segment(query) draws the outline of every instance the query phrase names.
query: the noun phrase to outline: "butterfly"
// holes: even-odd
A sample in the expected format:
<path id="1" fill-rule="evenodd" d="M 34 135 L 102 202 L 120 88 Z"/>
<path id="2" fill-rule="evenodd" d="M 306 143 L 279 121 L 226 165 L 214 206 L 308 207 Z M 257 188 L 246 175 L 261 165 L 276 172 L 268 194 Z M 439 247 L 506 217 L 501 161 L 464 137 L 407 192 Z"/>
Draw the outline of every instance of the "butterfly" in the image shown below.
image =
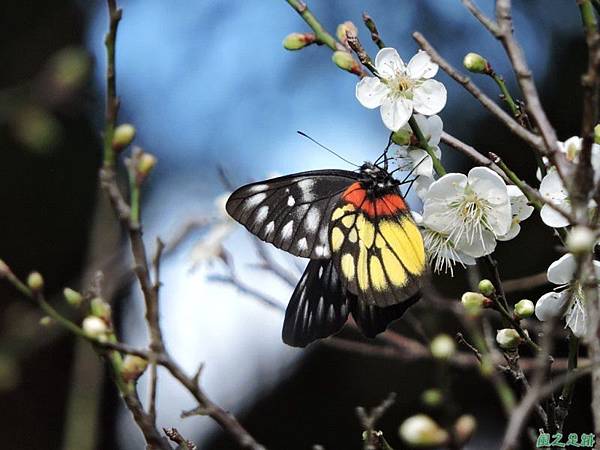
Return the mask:
<path id="1" fill-rule="evenodd" d="M 363 334 L 371 338 L 385 330 L 389 323 L 403 315 L 407 308 L 418 300 L 420 285 L 426 272 L 426 258 L 422 237 L 399 188 L 400 182 L 387 172 L 387 159 L 384 167 L 366 162 L 357 171 L 335 170 L 315 170 L 288 175 L 242 186 L 231 194 L 226 204 L 227 213 L 258 238 L 293 255 L 310 259 L 292 295 L 286 311 L 282 333 L 283 341 L 290 346 L 303 347 L 316 340 L 335 334 L 342 328 L 350 313 Z"/>

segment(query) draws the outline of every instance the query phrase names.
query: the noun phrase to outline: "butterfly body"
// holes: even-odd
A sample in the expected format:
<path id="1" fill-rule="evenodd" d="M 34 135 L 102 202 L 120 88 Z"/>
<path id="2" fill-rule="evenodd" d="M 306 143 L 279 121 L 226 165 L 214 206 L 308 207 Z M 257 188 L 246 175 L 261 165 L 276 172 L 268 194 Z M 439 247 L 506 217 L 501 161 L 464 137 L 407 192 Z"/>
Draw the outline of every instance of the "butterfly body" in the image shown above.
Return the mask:
<path id="1" fill-rule="evenodd" d="M 357 172 L 338 170 L 322 170 L 298 173 L 244 186 L 234 192 L 227 202 L 227 212 L 256 236 L 294 255 L 311 259 L 293 294 L 287 309 L 283 332 L 284 342 L 296 346 L 304 346 L 316 339 L 334 334 L 342 327 L 350 312 L 363 333 L 368 336 L 373 336 L 384 330 L 388 323 L 397 318 L 418 298 L 419 284 L 426 270 L 425 255 L 421 236 L 399 189 L 399 183 L 382 167 L 366 162 Z"/>

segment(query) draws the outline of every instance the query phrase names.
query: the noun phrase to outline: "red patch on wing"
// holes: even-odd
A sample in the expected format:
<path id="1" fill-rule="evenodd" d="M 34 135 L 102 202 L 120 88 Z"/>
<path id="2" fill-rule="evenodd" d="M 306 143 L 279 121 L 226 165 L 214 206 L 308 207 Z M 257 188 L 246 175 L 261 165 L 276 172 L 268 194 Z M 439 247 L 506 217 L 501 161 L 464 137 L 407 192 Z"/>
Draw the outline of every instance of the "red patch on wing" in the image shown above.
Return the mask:
<path id="1" fill-rule="evenodd" d="M 380 216 L 389 216 L 394 215 L 399 211 L 407 211 L 407 206 L 402 197 L 397 194 L 387 194 L 380 198 L 373 200 L 368 199 L 366 191 L 359 182 L 355 182 L 347 188 L 345 192 L 342 194 L 342 198 L 371 217 Z"/>

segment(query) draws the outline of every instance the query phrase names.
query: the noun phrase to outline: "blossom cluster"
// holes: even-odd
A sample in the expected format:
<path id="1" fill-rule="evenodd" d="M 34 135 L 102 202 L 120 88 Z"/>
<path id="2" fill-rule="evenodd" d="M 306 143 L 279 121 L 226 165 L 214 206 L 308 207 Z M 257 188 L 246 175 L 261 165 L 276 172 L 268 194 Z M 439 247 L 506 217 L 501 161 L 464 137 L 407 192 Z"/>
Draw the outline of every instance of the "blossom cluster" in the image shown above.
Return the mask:
<path id="1" fill-rule="evenodd" d="M 455 265 L 474 265 L 477 258 L 491 254 L 499 241 L 511 240 L 519 234 L 522 221 L 530 217 L 534 209 L 520 188 L 514 185 L 507 185 L 502 177 L 487 167 L 474 167 L 467 175 L 459 173 L 443 173 L 438 179 L 433 158 L 441 160 L 442 152 L 439 146 L 443 129 L 442 119 L 438 115 L 446 105 L 447 95 L 445 86 L 433 79 L 439 68 L 424 51 L 419 51 L 406 65 L 395 49 L 383 48 L 376 55 L 374 76 L 362 78 L 356 85 L 356 97 L 361 104 L 370 109 L 380 108 L 382 123 L 393 132 L 392 139 L 397 146 L 394 156 L 399 169 L 412 175 L 416 194 L 423 201 L 422 213 L 413 212 L 414 219 L 420 226 L 431 267 L 436 272 L 448 272 L 453 275 Z M 569 253 L 550 265 L 547 274 L 548 280 L 558 286 L 556 290 L 545 294 L 538 300 L 535 311 L 540 321 L 559 315 L 565 316 L 566 324 L 577 337 L 585 336 L 587 322 L 583 290 L 575 278 L 575 257 Z M 571 202 L 566 188 L 556 168 L 545 159 L 546 170 L 543 177 L 538 168 L 539 193 L 545 201 L 540 210 L 540 219 L 550 228 L 563 228 L 571 225 L 566 216 L 571 213 Z M 582 146 L 583 139 L 576 136 L 557 144 L 559 150 L 569 162 L 577 163 Z M 592 164 L 595 184 L 600 180 L 600 145 L 594 143 L 592 147 Z M 600 262 L 594 262 L 600 278 Z M 416 137 L 415 123 L 421 135 Z M 598 206 L 591 200 L 590 209 Z M 428 144 L 423 145 L 423 136 Z"/>

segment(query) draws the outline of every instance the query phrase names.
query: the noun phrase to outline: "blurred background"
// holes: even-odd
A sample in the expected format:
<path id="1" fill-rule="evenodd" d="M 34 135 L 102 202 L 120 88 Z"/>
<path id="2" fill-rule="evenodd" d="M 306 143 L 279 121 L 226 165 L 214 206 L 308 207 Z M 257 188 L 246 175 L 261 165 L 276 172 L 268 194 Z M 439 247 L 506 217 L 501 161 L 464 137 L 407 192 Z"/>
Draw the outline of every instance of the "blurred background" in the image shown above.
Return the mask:
<path id="1" fill-rule="evenodd" d="M 318 343 L 305 350 L 288 348 L 280 340 L 283 313 L 216 279 L 230 271 L 220 258 L 207 258 L 221 237 L 234 263 L 237 276 L 285 307 L 291 288 L 259 268 L 255 244 L 239 226 L 219 234 L 197 224 L 222 217 L 218 197 L 233 186 L 276 174 L 320 168 L 348 168 L 344 163 L 297 135 L 296 130 L 304 131 L 355 162 L 377 158 L 388 139 L 377 112 L 364 109 L 353 96 L 356 78 L 331 64 L 329 49 L 313 46 L 298 52 L 286 52 L 280 43 L 289 32 L 309 30 L 285 1 L 240 0 L 195 2 L 188 0 L 120 0 L 124 11 L 117 42 L 117 83 L 122 105 L 119 121 L 133 123 L 138 131 L 136 142 L 160 160 L 144 193 L 145 238 L 151 247 L 157 235 L 167 242 L 180 241 L 163 262 L 162 320 L 168 347 L 190 373 L 204 360 L 203 387 L 216 402 L 235 413 L 259 441 L 271 448 L 306 449 L 317 443 L 328 449 L 361 449 L 360 428 L 354 412 L 356 405 L 375 406 L 391 391 L 399 392 L 399 399 L 380 424 L 391 444 L 400 449 L 397 427 L 406 416 L 427 410 L 420 402 L 421 391 L 437 384 L 436 369 L 428 363 L 405 363 L 375 355 L 359 355 Z M 138 345 L 146 342 L 141 302 L 131 278 L 124 239 L 96 183 L 103 113 L 104 33 L 107 26 L 106 4 L 101 1 L 6 1 L 2 2 L 0 94 L 0 257 L 21 277 L 34 268 L 44 274 L 49 299 L 61 310 L 68 310 L 60 294 L 65 285 L 84 290 L 94 279 L 111 300 L 123 339 Z M 39 327 L 40 312 L 4 284 L 0 284 L 0 420 L 4 449 L 143 449 L 142 439 L 93 352 L 54 326 Z M 377 52 L 360 22 L 364 9 L 376 20 L 384 41 L 408 60 L 417 50 L 410 33 L 418 29 L 457 67 L 469 50 L 486 56 L 517 93 L 503 50 L 457 1 L 312 0 L 309 6 L 332 34 L 339 22 L 354 21 L 370 54 Z M 560 0 L 524 0 L 515 2 L 515 31 L 526 51 L 548 113 L 562 140 L 579 133 L 581 92 L 578 81 L 586 59 L 577 4 Z M 468 95 L 442 73 L 437 77 L 448 87 L 448 104 L 441 114 L 445 130 L 485 152 L 495 151 L 530 182 L 535 183 L 532 155 Z M 542 273 L 556 256 L 549 231 L 534 213 L 515 240 L 499 245 L 497 253 L 504 278 Z M 503 432 L 503 415 L 492 390 L 480 381 L 475 371 L 455 371 L 453 389 L 460 411 L 476 415 L 480 427 L 470 448 L 492 448 Z M 180 411 L 194 407 L 192 399 L 162 372 L 159 388 L 159 425 L 174 426 L 205 450 L 236 448 L 208 418 L 179 419 Z M 588 386 L 581 382 L 565 429 L 574 432 L 589 432 Z M 427 330 L 456 330 L 447 316 L 416 308 Z M 459 270 L 454 279 L 436 277 L 436 286 L 449 295 L 459 295 L 467 285 L 464 271 Z M 443 147 L 445 167 L 464 171 L 471 163 L 451 150 Z M 294 278 L 299 276 L 302 263 L 273 252 Z M 475 79 L 486 93 L 497 96 L 488 79 Z M 491 13 L 492 1 L 480 0 L 481 6 Z M 533 299 L 548 289 L 525 293 Z M 416 198 L 409 197 L 413 208 L 420 209 Z M 517 301 L 526 294 L 515 293 L 510 300 Z"/>

